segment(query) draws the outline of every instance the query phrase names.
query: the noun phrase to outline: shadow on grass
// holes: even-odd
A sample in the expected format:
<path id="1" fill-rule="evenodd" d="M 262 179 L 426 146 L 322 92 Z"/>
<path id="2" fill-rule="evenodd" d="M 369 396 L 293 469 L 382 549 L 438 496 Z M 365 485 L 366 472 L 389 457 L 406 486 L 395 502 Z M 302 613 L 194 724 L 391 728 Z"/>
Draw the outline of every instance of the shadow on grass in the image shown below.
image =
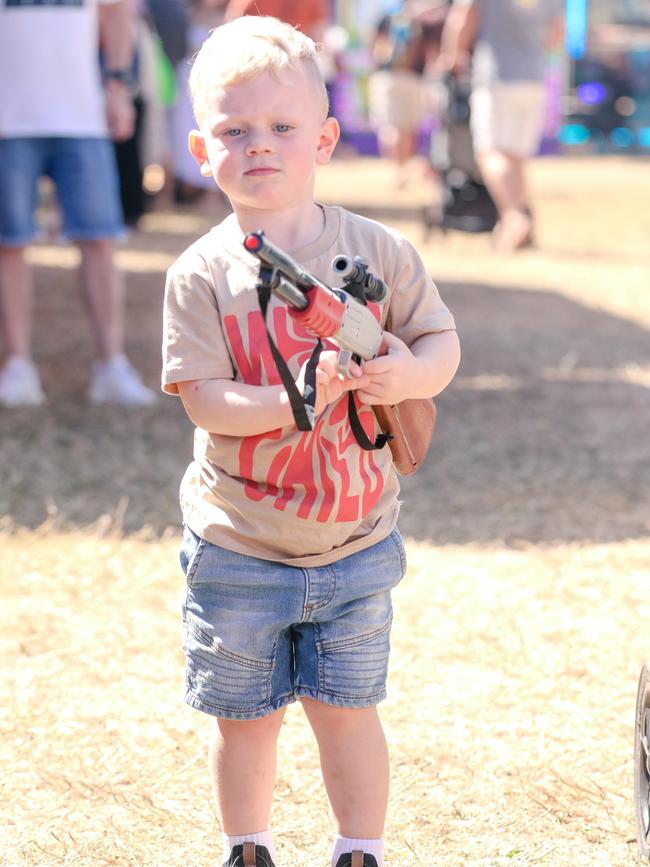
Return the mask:
<path id="1" fill-rule="evenodd" d="M 650 419 L 650 343 L 647 330 L 624 319 L 582 306 L 554 292 L 504 289 L 486 285 L 466 285 L 441 282 L 440 291 L 455 315 L 464 353 L 455 382 L 437 399 L 439 426 L 428 459 L 419 473 L 404 481 L 403 533 L 437 544 L 502 541 L 507 544 L 583 541 L 610 542 L 646 536 L 650 527 L 650 456 L 645 441 Z"/>
<path id="2" fill-rule="evenodd" d="M 493 286 L 441 283 L 441 293 L 456 316 L 464 357 L 456 380 L 438 400 L 439 421 L 431 452 L 422 470 L 403 481 L 402 531 L 405 535 L 438 545 L 473 542 L 511 545 L 576 541 L 610 542 L 645 536 L 650 528 L 650 458 L 646 444 L 650 421 L 650 344 L 647 331 L 634 323 L 580 305 L 553 292 L 512 290 Z M 192 427 L 177 399 L 163 396 L 155 409 L 129 410 L 89 407 L 84 398 L 93 346 L 69 271 L 40 267 L 36 269 L 38 297 L 35 344 L 50 404 L 39 410 L 1 411 L 0 514 L 17 524 L 34 528 L 51 516 L 63 526 L 85 526 L 112 514 L 128 533 L 147 527 L 154 535 L 179 525 L 178 487 L 192 451 Z M 129 274 L 128 351 L 152 388 L 159 383 L 161 309 L 164 274 Z"/>

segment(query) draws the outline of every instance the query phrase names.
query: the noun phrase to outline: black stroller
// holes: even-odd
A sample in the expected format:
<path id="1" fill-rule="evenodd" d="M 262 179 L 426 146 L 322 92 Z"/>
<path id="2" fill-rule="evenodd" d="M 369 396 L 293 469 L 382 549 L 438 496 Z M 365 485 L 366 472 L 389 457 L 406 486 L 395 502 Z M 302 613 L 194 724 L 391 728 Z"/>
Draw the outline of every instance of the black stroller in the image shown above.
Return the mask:
<path id="1" fill-rule="evenodd" d="M 442 89 L 441 128 L 433 137 L 430 157 L 433 168 L 438 172 L 441 186 L 439 203 L 425 206 L 423 217 L 426 235 L 436 226 L 444 232 L 450 229 L 472 233 L 491 232 L 498 219 L 495 205 L 481 178 L 475 158 L 469 122 L 470 114 L 470 85 L 468 79 L 449 74 L 444 80 Z"/>

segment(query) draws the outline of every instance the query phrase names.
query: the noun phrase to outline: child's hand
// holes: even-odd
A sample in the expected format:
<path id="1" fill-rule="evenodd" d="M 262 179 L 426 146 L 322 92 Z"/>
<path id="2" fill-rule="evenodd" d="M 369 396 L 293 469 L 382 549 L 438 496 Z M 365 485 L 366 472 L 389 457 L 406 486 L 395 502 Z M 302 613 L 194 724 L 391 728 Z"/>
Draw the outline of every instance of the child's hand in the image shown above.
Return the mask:
<path id="1" fill-rule="evenodd" d="M 361 368 L 355 362 L 350 362 L 349 369 L 350 377 L 346 378 L 338 371 L 338 351 L 328 350 L 322 352 L 316 370 L 316 379 L 317 395 L 315 405 L 315 411 L 316 415 L 320 414 L 327 406 L 340 398 L 344 392 L 355 389 L 364 388 L 369 385 L 370 379 Z M 296 383 L 301 393 L 304 393 L 304 379 L 306 367 L 306 362 L 302 368 Z"/>
<path id="2" fill-rule="evenodd" d="M 402 340 L 388 332 L 384 332 L 379 356 L 363 363 L 363 372 L 368 379 L 368 384 L 358 387 L 357 394 L 362 403 L 373 405 L 394 405 L 409 396 L 409 386 L 417 382 L 421 375 L 421 363 Z"/>

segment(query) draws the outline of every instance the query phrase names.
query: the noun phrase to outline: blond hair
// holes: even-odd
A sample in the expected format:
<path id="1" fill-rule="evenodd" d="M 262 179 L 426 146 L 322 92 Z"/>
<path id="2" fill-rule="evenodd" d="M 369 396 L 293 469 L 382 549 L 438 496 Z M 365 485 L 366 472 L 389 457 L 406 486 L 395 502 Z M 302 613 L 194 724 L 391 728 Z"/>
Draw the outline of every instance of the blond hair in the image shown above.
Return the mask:
<path id="1" fill-rule="evenodd" d="M 207 38 L 194 59 L 189 78 L 189 89 L 196 121 L 200 124 L 208 109 L 210 92 L 214 87 L 222 87 L 252 78 L 261 73 L 267 72 L 277 76 L 284 70 L 304 71 L 312 76 L 319 99 L 323 101 L 324 119 L 328 111 L 328 99 L 319 61 L 320 45 L 291 25 L 271 16 L 243 16 L 215 28 Z"/>

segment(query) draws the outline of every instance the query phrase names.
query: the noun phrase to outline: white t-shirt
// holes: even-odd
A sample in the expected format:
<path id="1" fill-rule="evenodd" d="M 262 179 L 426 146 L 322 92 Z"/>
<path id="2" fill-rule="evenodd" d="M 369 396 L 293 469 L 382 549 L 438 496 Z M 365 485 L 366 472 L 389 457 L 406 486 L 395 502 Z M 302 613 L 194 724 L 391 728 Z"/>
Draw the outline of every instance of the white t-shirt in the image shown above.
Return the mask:
<path id="1" fill-rule="evenodd" d="M 0 0 L 0 137 L 89 136 L 105 136 L 107 132 L 98 57 L 98 3 L 114 0 Z"/>

